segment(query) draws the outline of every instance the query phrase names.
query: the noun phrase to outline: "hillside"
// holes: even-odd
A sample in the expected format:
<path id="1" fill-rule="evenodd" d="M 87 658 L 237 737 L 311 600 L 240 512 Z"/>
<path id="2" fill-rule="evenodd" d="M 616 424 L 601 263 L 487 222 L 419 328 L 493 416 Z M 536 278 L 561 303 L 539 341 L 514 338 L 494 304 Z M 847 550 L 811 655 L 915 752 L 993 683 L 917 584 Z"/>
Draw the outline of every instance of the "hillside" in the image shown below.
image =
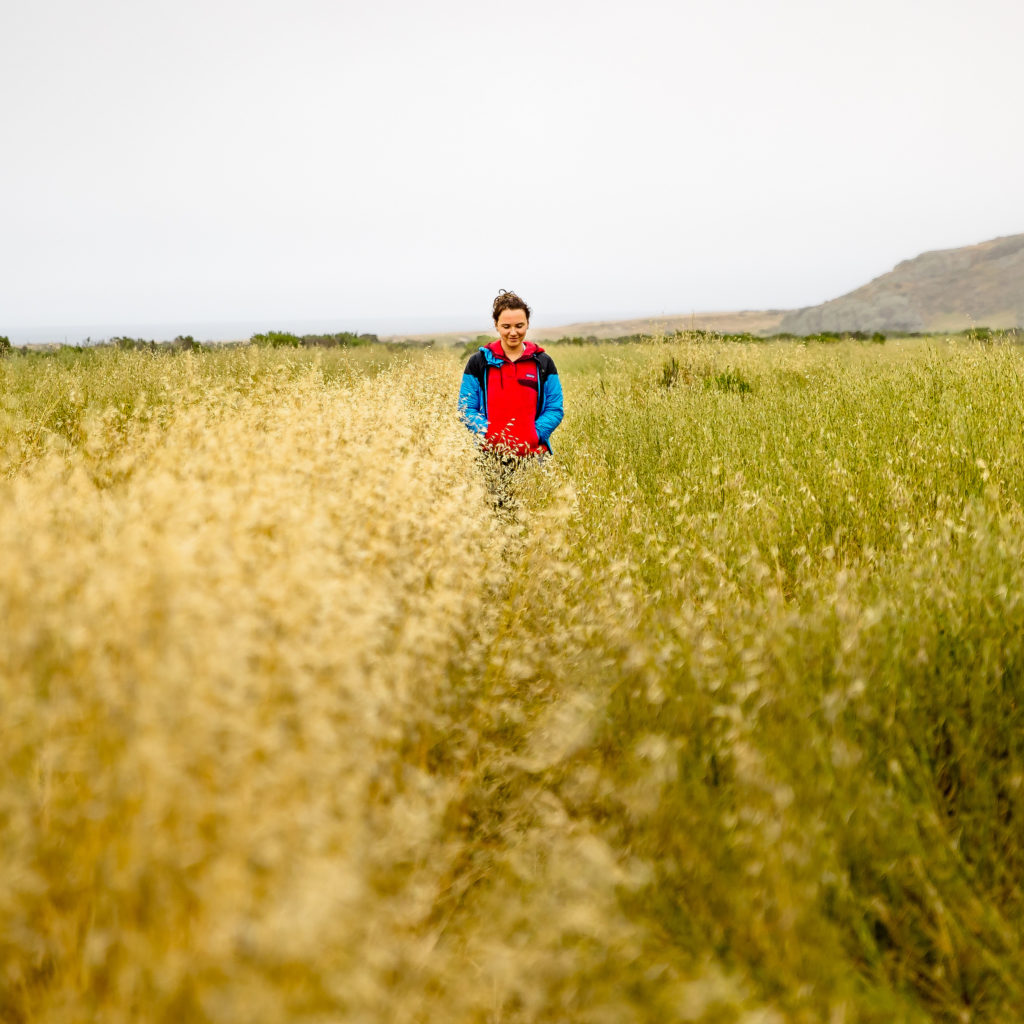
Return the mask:
<path id="1" fill-rule="evenodd" d="M 825 331 L 939 332 L 958 331 L 972 326 L 1005 327 L 1024 326 L 1024 233 L 953 249 L 932 251 L 900 263 L 891 271 L 842 296 L 814 306 L 788 311 L 777 310 L 672 314 L 633 319 L 584 321 L 554 326 L 534 326 L 529 336 L 537 342 L 548 342 L 567 337 L 615 338 L 635 334 L 669 333 L 680 330 L 708 330 L 723 333 L 748 333 L 762 336 L 782 332 L 804 335 Z M 440 345 L 463 345 L 481 333 L 492 333 L 486 321 L 464 331 L 397 335 L 382 339 L 386 341 L 424 342 L 430 340 Z"/>
<path id="2" fill-rule="evenodd" d="M 796 334 L 809 334 L 821 331 L 904 331 L 913 332 L 959 330 L 975 325 L 994 327 L 1024 326 L 1024 234 L 1016 234 L 965 247 L 928 252 L 898 264 L 892 271 L 845 295 L 818 305 L 789 312 L 782 320 L 779 330 Z"/>

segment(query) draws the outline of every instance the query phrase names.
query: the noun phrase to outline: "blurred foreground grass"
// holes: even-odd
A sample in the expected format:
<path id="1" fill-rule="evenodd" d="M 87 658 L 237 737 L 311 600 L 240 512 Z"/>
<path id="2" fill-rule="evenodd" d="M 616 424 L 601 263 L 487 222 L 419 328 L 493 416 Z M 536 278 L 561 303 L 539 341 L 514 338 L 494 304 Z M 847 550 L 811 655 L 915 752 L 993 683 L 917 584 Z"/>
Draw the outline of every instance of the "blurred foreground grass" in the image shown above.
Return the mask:
<path id="1" fill-rule="evenodd" d="M 0 617 L 0 1019 L 16 1021 L 799 1021 L 1015 1021 L 1024 1005 L 1024 715 L 1024 386 L 1016 348 L 917 341 L 876 346 L 682 344 L 555 350 L 570 410 L 548 466 L 521 474 L 519 520 L 493 516 L 453 407 L 461 365 L 451 354 L 220 352 L 176 356 L 99 352 L 0 362 Z"/>

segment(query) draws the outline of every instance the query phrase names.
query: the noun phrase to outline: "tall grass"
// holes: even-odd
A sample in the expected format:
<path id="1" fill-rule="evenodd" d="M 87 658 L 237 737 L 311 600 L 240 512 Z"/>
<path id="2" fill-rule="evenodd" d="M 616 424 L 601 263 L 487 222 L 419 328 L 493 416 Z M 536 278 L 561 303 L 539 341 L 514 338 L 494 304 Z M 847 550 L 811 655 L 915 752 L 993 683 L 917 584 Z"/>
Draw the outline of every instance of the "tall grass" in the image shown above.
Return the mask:
<path id="1" fill-rule="evenodd" d="M 519 514 L 492 511 L 465 432 L 452 415 L 460 367 L 453 355 L 244 351 L 161 358 L 134 351 L 0 362 L 3 544 L 0 765 L 0 1018 L 21 1021 L 837 1021 L 1016 1020 L 1024 1003 L 1021 816 L 1024 812 L 1024 487 L 1021 358 L 1015 348 L 934 341 L 825 347 L 691 343 L 555 351 L 569 403 L 552 462 L 519 473 Z"/>

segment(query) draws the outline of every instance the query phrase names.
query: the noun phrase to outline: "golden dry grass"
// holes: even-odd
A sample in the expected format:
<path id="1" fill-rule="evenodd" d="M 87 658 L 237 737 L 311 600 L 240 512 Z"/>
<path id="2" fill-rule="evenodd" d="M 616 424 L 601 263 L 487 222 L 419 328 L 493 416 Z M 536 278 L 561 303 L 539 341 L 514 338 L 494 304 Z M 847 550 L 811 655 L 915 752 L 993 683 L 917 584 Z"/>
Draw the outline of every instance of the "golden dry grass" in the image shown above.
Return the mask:
<path id="1" fill-rule="evenodd" d="M 4 716 L 4 1010 L 33 1019 L 287 1019 L 303 1006 L 342 1005 L 349 1020 L 366 1014 L 423 943 L 407 933 L 426 916 L 448 858 L 438 835 L 452 782 L 430 776 L 424 757 L 434 731 L 447 724 L 439 706 L 448 668 L 495 577 L 502 547 L 473 476 L 464 472 L 462 431 L 445 412 L 447 375 L 432 367 L 414 375 L 390 372 L 331 388 L 314 372 L 292 377 L 282 364 L 251 395 L 216 386 L 175 397 L 167 425 L 132 424 L 121 434 L 99 418 L 84 425 L 81 447 L 34 461 L 3 486 L 5 569 L 0 611 L 5 627 L 0 653 Z"/>
<path id="2" fill-rule="evenodd" d="M 688 343 L 556 352 L 570 408 L 552 463 L 519 474 L 519 515 L 493 512 L 454 404 L 460 364 L 451 354 L 225 352 L 201 354 L 87 353 L 0 362 L 3 554 L 0 650 L 0 1019 L 16 1021 L 706 1021 L 1007 1021 L 1022 1003 L 1024 684 L 1024 386 L 1015 349 L 930 343 L 822 348 Z"/>

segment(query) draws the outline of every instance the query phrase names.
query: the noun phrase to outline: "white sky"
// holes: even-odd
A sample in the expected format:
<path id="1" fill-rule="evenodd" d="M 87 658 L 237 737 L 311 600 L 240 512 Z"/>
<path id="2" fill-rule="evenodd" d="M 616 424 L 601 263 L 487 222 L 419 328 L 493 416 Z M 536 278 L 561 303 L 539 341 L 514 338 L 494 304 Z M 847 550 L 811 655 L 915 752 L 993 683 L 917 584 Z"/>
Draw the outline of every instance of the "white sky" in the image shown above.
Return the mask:
<path id="1" fill-rule="evenodd" d="M 488 326 L 491 299 L 499 287 L 518 290 L 535 307 L 534 324 L 602 316 L 801 306 L 835 297 L 918 253 L 1024 231 L 1024 77 L 1021 73 L 1024 5 L 1020 0 L 633 0 L 629 2 L 412 0 L 0 0 L 0 328 L 48 324 L 323 319 L 338 328 L 373 317 Z"/>

